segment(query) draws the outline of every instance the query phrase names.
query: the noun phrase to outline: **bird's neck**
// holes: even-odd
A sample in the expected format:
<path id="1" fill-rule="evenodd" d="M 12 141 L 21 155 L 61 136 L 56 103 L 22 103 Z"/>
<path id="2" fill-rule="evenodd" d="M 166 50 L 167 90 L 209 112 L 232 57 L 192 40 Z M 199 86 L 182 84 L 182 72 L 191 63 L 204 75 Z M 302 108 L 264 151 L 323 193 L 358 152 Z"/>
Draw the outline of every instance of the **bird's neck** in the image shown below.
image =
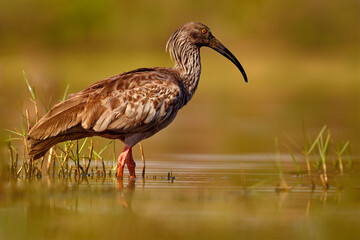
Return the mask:
<path id="1" fill-rule="evenodd" d="M 180 73 L 183 85 L 187 90 L 189 95 L 188 100 L 190 100 L 192 96 L 195 92 L 197 88 L 200 76 L 201 70 L 200 51 L 199 47 L 193 45 L 189 45 L 179 51 L 173 51 L 173 55 L 175 59 L 175 69 Z"/>

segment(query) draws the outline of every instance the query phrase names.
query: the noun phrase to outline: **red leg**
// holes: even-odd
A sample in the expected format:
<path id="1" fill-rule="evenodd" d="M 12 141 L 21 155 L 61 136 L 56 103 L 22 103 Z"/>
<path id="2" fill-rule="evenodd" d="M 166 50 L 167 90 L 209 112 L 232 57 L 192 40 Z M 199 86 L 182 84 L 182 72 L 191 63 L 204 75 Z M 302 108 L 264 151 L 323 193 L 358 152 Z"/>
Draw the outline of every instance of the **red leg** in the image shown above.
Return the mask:
<path id="1" fill-rule="evenodd" d="M 123 176 L 123 171 L 126 160 L 128 157 L 130 151 L 131 154 L 131 148 L 127 146 L 125 146 L 122 152 L 119 156 L 117 162 L 117 178 L 122 178 Z"/>
<path id="2" fill-rule="evenodd" d="M 130 149 L 129 153 L 126 159 L 126 163 L 130 174 L 130 178 L 133 179 L 137 178 L 136 177 L 135 170 L 136 164 L 134 160 L 133 159 L 132 153 L 132 149 Z"/>

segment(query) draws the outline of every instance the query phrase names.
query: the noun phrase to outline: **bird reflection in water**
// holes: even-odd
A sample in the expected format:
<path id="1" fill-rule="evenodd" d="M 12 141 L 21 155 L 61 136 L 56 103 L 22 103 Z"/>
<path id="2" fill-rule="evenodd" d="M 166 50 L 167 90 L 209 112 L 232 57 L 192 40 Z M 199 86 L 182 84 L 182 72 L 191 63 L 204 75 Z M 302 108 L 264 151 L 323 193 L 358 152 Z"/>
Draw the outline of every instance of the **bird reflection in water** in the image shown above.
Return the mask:
<path id="1" fill-rule="evenodd" d="M 134 178 L 130 178 L 128 183 L 126 187 L 124 187 L 124 184 L 123 179 L 117 179 L 117 191 L 118 189 L 117 197 L 117 201 L 118 203 L 126 208 L 131 209 L 131 202 L 135 188 L 135 180 Z"/>

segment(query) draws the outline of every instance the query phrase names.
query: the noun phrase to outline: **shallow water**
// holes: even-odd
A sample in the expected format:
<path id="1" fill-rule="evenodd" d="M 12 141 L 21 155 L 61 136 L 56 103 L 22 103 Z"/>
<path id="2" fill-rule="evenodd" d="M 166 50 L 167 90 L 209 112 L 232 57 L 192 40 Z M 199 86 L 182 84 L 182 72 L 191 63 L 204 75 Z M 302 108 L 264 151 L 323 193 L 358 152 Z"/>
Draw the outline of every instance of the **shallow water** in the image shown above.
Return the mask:
<path id="1" fill-rule="evenodd" d="M 280 155 L 282 171 L 278 170 L 274 154 L 236 155 L 181 155 L 175 154 L 156 159 L 147 159 L 147 168 L 146 177 L 132 181 L 128 179 L 118 182 L 114 176 L 103 178 L 92 175 L 86 179 L 63 178 L 44 176 L 40 179 L 13 179 L 9 181 L 2 181 L 0 203 L 0 239 L 113 239 L 117 238 L 132 239 L 354 239 L 360 238 L 359 229 L 360 220 L 359 201 L 359 183 L 358 164 L 354 165 L 353 171 L 348 171 L 343 177 L 329 172 L 329 189 L 324 191 L 316 174 L 314 178 L 316 185 L 312 190 L 308 176 L 298 176 L 291 160 L 286 155 Z M 280 179 L 281 171 L 290 190 L 283 191 Z M 141 176 L 141 163 L 137 168 L 137 175 Z M 168 178 L 169 171 L 174 178 Z M 304 170 L 303 163 L 299 163 Z"/>

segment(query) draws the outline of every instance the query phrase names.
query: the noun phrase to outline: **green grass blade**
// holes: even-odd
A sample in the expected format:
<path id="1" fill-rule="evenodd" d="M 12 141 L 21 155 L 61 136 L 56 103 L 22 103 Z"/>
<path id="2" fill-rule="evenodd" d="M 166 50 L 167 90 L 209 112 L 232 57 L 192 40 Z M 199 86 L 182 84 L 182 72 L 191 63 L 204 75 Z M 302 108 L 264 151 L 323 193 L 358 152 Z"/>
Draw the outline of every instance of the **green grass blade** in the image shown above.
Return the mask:
<path id="1" fill-rule="evenodd" d="M 302 175 L 302 173 L 301 169 L 296 160 L 290 148 L 285 144 L 284 144 L 287 148 L 295 165 L 296 168 L 299 175 Z"/>
<path id="2" fill-rule="evenodd" d="M 304 147 L 305 155 L 308 155 L 308 151 L 307 142 L 306 138 L 307 140 L 307 135 L 305 129 L 305 125 L 303 121 L 302 122 L 303 137 L 303 141 Z"/>
<path id="3" fill-rule="evenodd" d="M 96 159 L 101 159 L 101 157 L 100 153 L 97 153 L 94 149 L 93 151 L 94 155 L 98 158 Z"/>
<path id="4" fill-rule="evenodd" d="M 41 98 L 41 102 L 44 108 L 46 113 L 51 109 L 51 106 L 52 96 L 49 97 L 49 101 L 47 102 L 46 102 L 44 97 L 45 95 L 43 91 L 42 90 Z"/>
<path id="5" fill-rule="evenodd" d="M 278 170 L 278 171 L 280 182 L 282 186 L 285 190 L 288 190 L 289 188 L 285 180 L 281 164 L 280 155 L 279 145 L 279 141 L 277 137 L 275 137 L 275 141 L 276 155 L 276 163 Z"/>
<path id="6" fill-rule="evenodd" d="M 49 97 L 48 109 L 50 110 L 51 108 L 52 96 Z"/>
<path id="7" fill-rule="evenodd" d="M 69 83 L 66 87 L 65 91 L 61 100 L 62 101 L 64 101 L 66 98 L 68 93 L 69 87 Z"/>
<path id="8" fill-rule="evenodd" d="M 113 170 L 116 170 L 117 166 L 116 161 L 116 149 L 115 140 L 112 140 L 113 144 Z"/>
<path id="9" fill-rule="evenodd" d="M 5 129 L 5 131 L 7 131 L 16 135 L 23 137 L 23 136 L 24 135 L 19 132 L 8 129 Z"/>
<path id="10" fill-rule="evenodd" d="M 339 155 L 342 155 L 345 151 L 349 145 L 349 139 L 344 145 L 342 149 L 339 151 Z"/>
<path id="11" fill-rule="evenodd" d="M 45 112 L 48 112 L 49 110 L 46 103 L 45 104 L 45 100 L 43 94 L 41 96 L 41 102 L 45 110 Z"/>
<path id="12" fill-rule="evenodd" d="M 351 171 L 353 167 L 353 162 L 350 156 L 350 153 L 349 153 L 351 149 L 349 149 L 350 147 L 345 150 L 345 151 L 347 162 L 347 166 Z"/>
<path id="13" fill-rule="evenodd" d="M 101 155 L 103 151 L 107 149 L 108 147 L 112 142 L 111 140 L 107 145 L 106 145 L 99 151 L 99 155 Z"/>
<path id="14" fill-rule="evenodd" d="M 23 140 L 22 136 L 21 138 L 19 137 L 12 137 L 11 136 L 11 141 L 16 140 Z M 6 138 L 5 141 L 9 141 L 10 139 L 10 138 Z"/>
<path id="15" fill-rule="evenodd" d="M 81 146 L 79 150 L 79 153 L 81 153 L 88 139 L 88 137 L 86 138 L 85 139 Z"/>
<path id="16" fill-rule="evenodd" d="M 33 86 L 32 88 L 29 82 L 26 74 L 24 70 L 23 71 L 23 76 L 28 88 L 33 100 L 36 100 L 35 88 Z"/>
<path id="17" fill-rule="evenodd" d="M 327 126 L 325 124 L 314 141 L 308 151 L 308 153 L 312 152 L 315 147 L 316 146 L 318 142 L 321 138 L 323 134 L 323 133 L 325 130 Z"/>
<path id="18" fill-rule="evenodd" d="M 320 156 L 323 163 L 326 161 L 327 155 L 328 146 L 330 141 L 331 133 L 330 135 L 330 130 L 328 130 L 327 137 L 325 141 L 325 143 L 322 137 L 320 139 L 318 146 Z"/>
<path id="19" fill-rule="evenodd" d="M 327 153 L 330 140 L 331 136 L 330 130 L 328 130 L 328 132 L 324 147 L 324 153 Z"/>

